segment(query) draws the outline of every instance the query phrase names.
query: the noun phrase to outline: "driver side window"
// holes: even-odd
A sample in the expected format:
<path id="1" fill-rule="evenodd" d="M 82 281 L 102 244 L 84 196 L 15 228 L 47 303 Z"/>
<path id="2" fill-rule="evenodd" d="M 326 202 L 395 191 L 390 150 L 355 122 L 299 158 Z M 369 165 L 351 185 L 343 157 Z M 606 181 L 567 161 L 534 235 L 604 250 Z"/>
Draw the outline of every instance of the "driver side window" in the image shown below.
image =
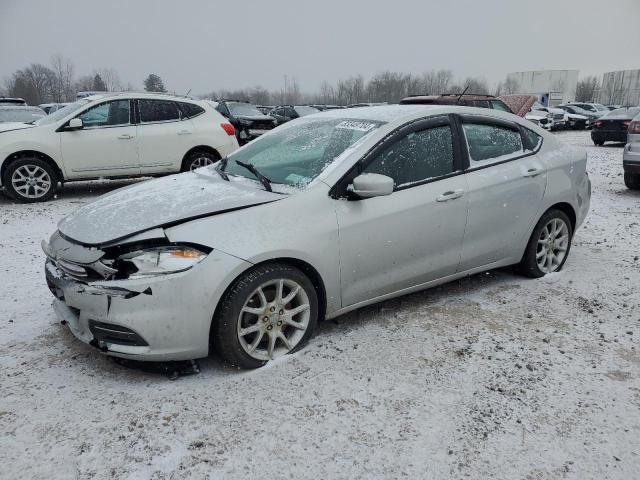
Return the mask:
<path id="1" fill-rule="evenodd" d="M 93 128 L 117 126 L 127 125 L 130 123 L 129 100 L 117 100 L 100 104 L 89 109 L 78 116 L 82 121 L 85 128 Z"/>
<path id="2" fill-rule="evenodd" d="M 453 141 L 450 126 L 440 126 L 410 133 L 390 145 L 381 153 L 364 169 L 363 173 L 375 173 L 385 175 L 393 178 L 397 189 L 452 173 L 454 169 Z"/>

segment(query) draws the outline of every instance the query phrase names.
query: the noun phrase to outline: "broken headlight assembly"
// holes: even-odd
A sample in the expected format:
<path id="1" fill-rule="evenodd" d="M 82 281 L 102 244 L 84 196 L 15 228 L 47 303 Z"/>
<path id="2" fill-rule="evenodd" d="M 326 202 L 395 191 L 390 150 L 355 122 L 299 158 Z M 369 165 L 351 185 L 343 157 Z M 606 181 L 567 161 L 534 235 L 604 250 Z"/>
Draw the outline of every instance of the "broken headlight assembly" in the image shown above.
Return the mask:
<path id="1" fill-rule="evenodd" d="M 114 263 L 117 267 L 122 278 L 135 279 L 181 272 L 190 269 L 206 257 L 207 253 L 190 246 L 174 246 L 173 245 L 148 248 L 143 248 L 125 253 L 117 257 Z"/>

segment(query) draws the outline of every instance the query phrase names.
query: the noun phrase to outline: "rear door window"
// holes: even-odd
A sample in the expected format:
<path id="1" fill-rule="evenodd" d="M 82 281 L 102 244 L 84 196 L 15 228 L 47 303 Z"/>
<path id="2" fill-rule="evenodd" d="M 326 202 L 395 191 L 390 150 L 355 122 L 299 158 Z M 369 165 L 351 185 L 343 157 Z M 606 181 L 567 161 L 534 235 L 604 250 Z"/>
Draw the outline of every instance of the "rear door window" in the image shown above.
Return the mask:
<path id="1" fill-rule="evenodd" d="M 465 122 L 463 125 L 464 133 L 466 138 L 471 165 L 471 168 L 482 165 L 494 163 L 510 159 L 524 154 L 524 150 L 520 132 L 516 127 L 510 128 L 506 126 L 482 123 Z"/>
<path id="2" fill-rule="evenodd" d="M 143 99 L 138 101 L 139 106 L 140 120 L 143 123 L 147 123 L 175 121 L 179 120 L 180 114 L 177 104 L 175 102 L 166 100 L 151 100 Z"/>
<path id="3" fill-rule="evenodd" d="M 183 102 L 178 102 L 179 107 L 181 111 L 183 118 L 191 118 L 196 116 L 204 112 L 203 108 L 197 105 L 191 103 Z"/>

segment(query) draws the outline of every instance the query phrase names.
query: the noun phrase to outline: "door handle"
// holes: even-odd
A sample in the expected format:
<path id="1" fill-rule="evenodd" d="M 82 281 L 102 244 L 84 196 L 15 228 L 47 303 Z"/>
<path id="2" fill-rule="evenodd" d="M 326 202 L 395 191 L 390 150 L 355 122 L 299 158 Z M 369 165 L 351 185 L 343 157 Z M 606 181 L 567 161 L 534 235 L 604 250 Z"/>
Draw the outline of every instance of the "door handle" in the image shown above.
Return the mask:
<path id="1" fill-rule="evenodd" d="M 444 202 L 462 197 L 464 193 L 465 192 L 461 189 L 457 189 L 459 190 L 454 190 L 445 192 L 442 194 L 436 197 L 436 201 L 440 202 Z"/>
<path id="2" fill-rule="evenodd" d="M 523 174 L 524 177 L 534 177 L 544 172 L 545 171 L 541 168 L 534 167 L 526 170 Z"/>
<path id="3" fill-rule="evenodd" d="M 178 135 L 186 135 L 191 134 L 191 131 L 185 130 L 180 130 L 182 131 L 178 131 Z"/>
<path id="4" fill-rule="evenodd" d="M 132 135 L 128 134 L 122 134 L 124 135 L 120 135 L 116 138 L 121 139 L 132 139 L 133 137 Z"/>

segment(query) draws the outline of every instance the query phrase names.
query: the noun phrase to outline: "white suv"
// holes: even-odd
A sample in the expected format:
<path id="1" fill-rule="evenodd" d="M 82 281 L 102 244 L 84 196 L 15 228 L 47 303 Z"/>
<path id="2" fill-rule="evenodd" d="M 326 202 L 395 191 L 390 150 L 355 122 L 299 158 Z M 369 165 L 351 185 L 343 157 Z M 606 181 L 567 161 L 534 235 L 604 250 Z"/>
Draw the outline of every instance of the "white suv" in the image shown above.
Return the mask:
<path id="1" fill-rule="evenodd" d="M 160 175 L 188 170 L 213 163 L 238 148 L 233 126 L 207 102 L 160 94 L 119 93 L 90 96 L 67 106 L 31 124 L 17 123 L 5 123 L 0 126 L 0 178 L 6 192 L 14 199 L 25 202 L 44 201 L 52 198 L 59 182 L 88 179 Z"/>

